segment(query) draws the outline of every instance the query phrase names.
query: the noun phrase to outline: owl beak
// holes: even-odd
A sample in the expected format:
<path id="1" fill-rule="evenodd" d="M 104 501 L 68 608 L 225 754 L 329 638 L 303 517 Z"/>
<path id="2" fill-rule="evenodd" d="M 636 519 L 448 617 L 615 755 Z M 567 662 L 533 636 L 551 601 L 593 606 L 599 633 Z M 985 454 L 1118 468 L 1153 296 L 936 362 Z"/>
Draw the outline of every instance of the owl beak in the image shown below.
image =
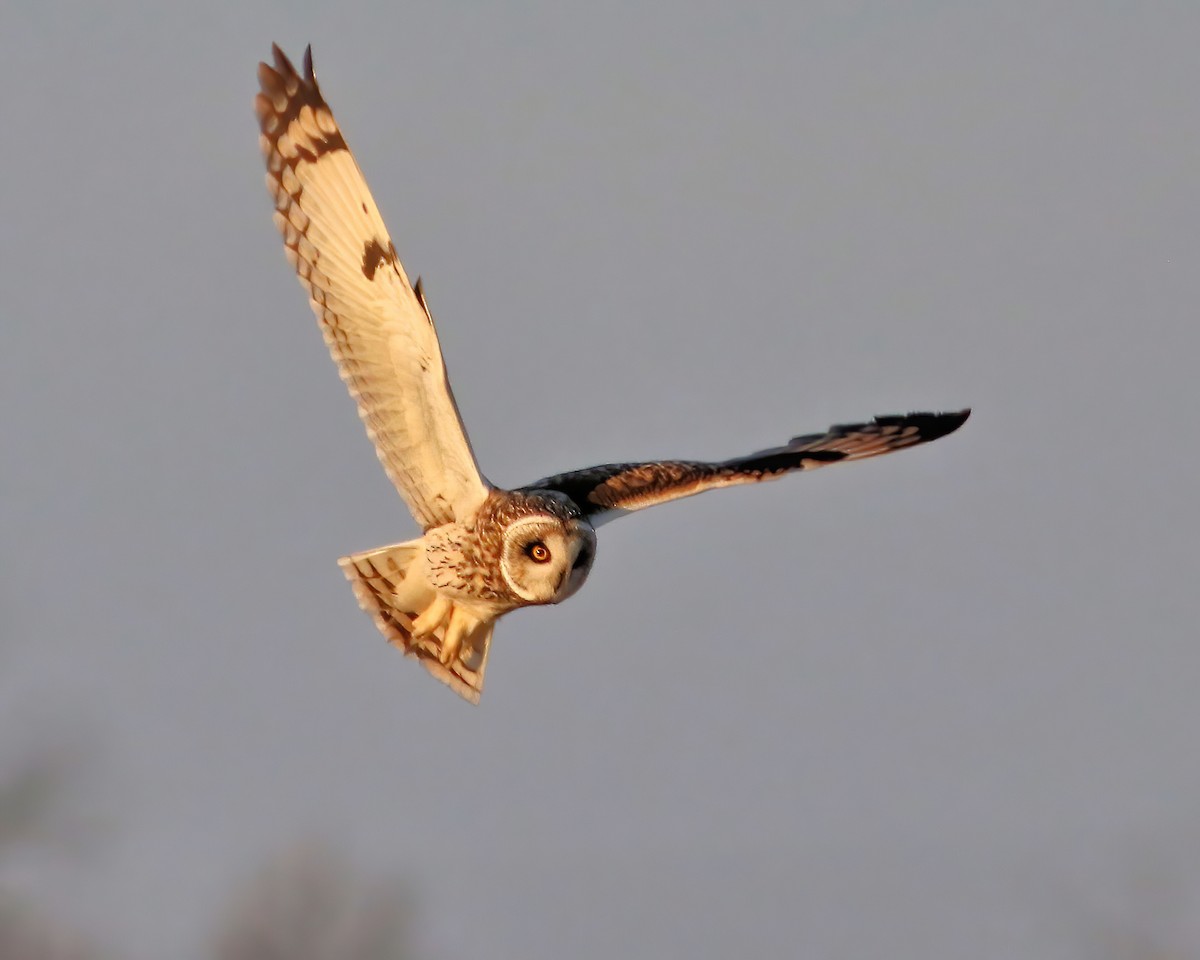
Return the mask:
<path id="1" fill-rule="evenodd" d="M 581 568 L 585 568 L 590 556 L 590 548 L 586 543 L 582 543 L 575 551 L 570 569 L 564 569 L 560 575 L 556 584 L 555 595 L 564 599 L 578 587 L 576 581 Z M 564 587 L 568 588 L 569 593 L 564 593 Z"/>
<path id="2" fill-rule="evenodd" d="M 559 579 L 555 592 L 557 601 L 561 601 L 574 594 L 585 581 L 594 557 L 594 545 L 591 539 L 585 536 L 577 538 L 574 545 L 570 569 L 564 570 Z"/>
<path id="3" fill-rule="evenodd" d="M 585 568 L 590 564 L 592 557 L 592 548 L 589 542 L 584 541 L 579 545 L 572 562 L 572 572 Z"/>

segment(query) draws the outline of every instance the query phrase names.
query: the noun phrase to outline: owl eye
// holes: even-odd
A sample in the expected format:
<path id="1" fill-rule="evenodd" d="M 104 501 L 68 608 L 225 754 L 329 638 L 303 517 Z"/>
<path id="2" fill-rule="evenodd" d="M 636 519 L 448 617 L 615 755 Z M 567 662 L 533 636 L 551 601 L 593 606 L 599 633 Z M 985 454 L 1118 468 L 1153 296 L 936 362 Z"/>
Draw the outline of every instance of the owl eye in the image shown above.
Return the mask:
<path id="1" fill-rule="evenodd" d="M 552 556 L 549 549 L 542 541 L 535 541 L 526 547 L 525 552 L 535 563 L 543 564 L 548 562 Z"/>

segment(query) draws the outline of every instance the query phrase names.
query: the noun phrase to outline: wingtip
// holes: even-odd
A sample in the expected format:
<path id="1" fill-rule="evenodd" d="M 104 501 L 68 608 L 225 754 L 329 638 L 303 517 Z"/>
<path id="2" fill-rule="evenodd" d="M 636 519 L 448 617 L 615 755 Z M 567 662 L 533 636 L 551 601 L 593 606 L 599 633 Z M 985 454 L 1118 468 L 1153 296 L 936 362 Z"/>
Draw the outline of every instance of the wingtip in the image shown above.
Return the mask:
<path id="1" fill-rule="evenodd" d="M 277 43 L 272 43 L 272 54 L 274 62 L 274 68 L 281 76 L 294 75 L 296 72 L 294 66 L 286 54 Z"/>
<path id="2" fill-rule="evenodd" d="M 312 54 L 312 47 L 309 43 L 305 48 L 302 63 L 302 71 L 297 71 L 291 60 L 278 44 L 273 42 L 271 46 L 274 68 L 264 62 L 260 63 L 260 68 L 272 69 L 281 76 L 294 76 L 310 83 L 315 87 L 316 83 Z"/>
<path id="3" fill-rule="evenodd" d="M 959 411 L 918 414 L 909 414 L 910 418 L 919 420 L 920 431 L 922 439 L 929 441 L 945 436 L 958 430 L 969 418 L 971 414 L 971 408 L 965 408 Z"/>
<path id="4" fill-rule="evenodd" d="M 954 429 L 956 429 L 964 424 L 970 417 L 972 412 L 972 408 L 965 408 L 959 411 L 944 415 L 955 421 Z"/>
<path id="5" fill-rule="evenodd" d="M 915 442 L 922 443 L 934 440 L 954 432 L 960 428 L 971 415 L 971 407 L 957 411 L 943 412 L 915 411 L 904 414 L 884 414 L 875 416 L 870 422 L 837 424 L 830 428 L 830 433 L 844 436 L 848 433 L 893 428 L 915 428 Z M 792 447 L 821 438 L 816 434 L 806 434 L 793 437 L 788 445 Z"/>

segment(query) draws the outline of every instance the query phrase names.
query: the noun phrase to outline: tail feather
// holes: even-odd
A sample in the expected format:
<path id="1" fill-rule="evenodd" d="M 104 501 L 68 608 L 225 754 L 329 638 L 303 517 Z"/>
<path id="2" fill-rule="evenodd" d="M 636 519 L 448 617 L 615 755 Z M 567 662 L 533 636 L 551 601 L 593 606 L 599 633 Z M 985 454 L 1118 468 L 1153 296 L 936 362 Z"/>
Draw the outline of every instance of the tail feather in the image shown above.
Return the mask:
<path id="1" fill-rule="evenodd" d="M 414 637 L 414 621 L 439 600 L 439 596 L 424 576 L 425 545 L 422 539 L 383 547 L 341 558 L 338 563 L 352 587 L 361 608 L 372 616 L 378 628 L 391 644 L 401 649 L 407 656 L 416 657 L 430 673 L 471 703 L 478 703 L 481 695 L 494 620 L 478 621 L 470 618 L 454 658 L 447 664 L 442 661 L 448 633 L 457 618 L 467 617 L 465 612 L 453 610 L 427 635 Z"/>

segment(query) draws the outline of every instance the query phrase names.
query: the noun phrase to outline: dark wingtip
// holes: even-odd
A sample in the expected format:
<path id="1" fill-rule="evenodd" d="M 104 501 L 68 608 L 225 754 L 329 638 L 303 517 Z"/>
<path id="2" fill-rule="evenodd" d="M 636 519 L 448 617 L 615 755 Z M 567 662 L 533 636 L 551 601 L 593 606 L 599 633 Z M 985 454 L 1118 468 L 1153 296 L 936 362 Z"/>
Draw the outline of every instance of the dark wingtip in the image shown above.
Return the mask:
<path id="1" fill-rule="evenodd" d="M 911 413 L 906 416 L 892 418 L 884 417 L 876 418 L 878 422 L 886 422 L 892 419 L 917 426 L 922 441 L 931 441 L 947 435 L 957 430 L 964 424 L 971 414 L 971 408 L 955 412 L 921 413 Z"/>
<path id="2" fill-rule="evenodd" d="M 315 84 L 316 79 L 313 64 L 311 44 L 308 44 L 305 49 L 303 60 L 304 77 Z"/>
<path id="3" fill-rule="evenodd" d="M 947 429 L 939 435 L 945 435 L 953 432 L 960 428 L 970 417 L 971 413 L 971 408 L 966 408 L 960 411 L 951 413 L 941 414 L 941 418 L 948 423 Z"/>

